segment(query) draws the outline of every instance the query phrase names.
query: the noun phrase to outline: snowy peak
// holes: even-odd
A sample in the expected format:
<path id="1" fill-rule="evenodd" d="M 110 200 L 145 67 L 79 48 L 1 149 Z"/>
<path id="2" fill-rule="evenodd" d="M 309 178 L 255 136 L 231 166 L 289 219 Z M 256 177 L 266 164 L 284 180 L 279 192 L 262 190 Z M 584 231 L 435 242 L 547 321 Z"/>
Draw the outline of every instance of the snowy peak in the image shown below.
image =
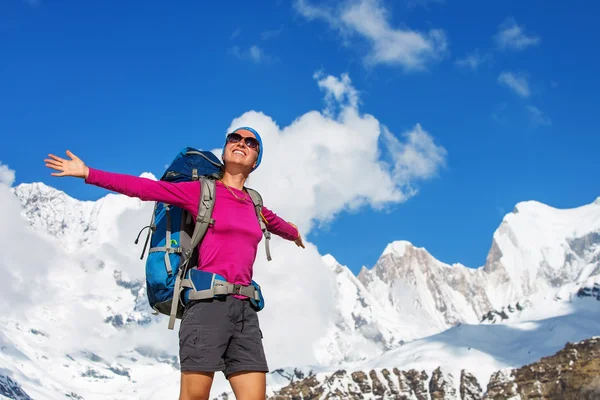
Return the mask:
<path id="1" fill-rule="evenodd" d="M 529 242 L 533 243 L 537 243 L 551 239 L 561 239 L 565 237 L 576 237 L 589 232 L 600 230 L 600 203 L 599 198 L 592 203 L 578 207 L 561 209 L 542 203 L 535 201 L 531 201 L 521 202 L 516 205 L 514 211 L 506 215 L 502 225 L 509 224 L 512 231 L 521 235 L 536 233 L 540 232 L 542 236 L 530 235 Z"/>
<path id="2" fill-rule="evenodd" d="M 375 266 L 370 270 L 363 270 L 358 278 L 376 300 L 387 315 L 401 315 L 402 322 L 396 332 L 403 342 L 439 332 L 461 322 L 468 321 L 476 323 L 479 315 L 488 310 L 490 305 L 485 296 L 482 274 L 458 265 L 453 267 L 437 260 L 423 248 L 417 248 L 405 240 L 389 244 Z"/>
<path id="3" fill-rule="evenodd" d="M 110 193 L 95 201 L 83 201 L 72 198 L 65 193 L 41 183 L 21 184 L 11 189 L 14 195 L 20 200 L 22 207 L 22 215 L 36 231 L 43 232 L 56 239 L 69 251 L 74 251 L 91 246 L 96 248 L 102 243 L 114 241 L 115 236 L 125 232 L 129 235 L 128 240 L 134 241 L 131 237 L 135 238 L 133 231 L 146 225 L 150 218 L 152 205 L 133 198 L 117 194 Z M 134 214 L 134 221 L 123 221 L 122 216 L 128 212 L 140 210 L 144 213 L 143 220 Z"/>
<path id="4" fill-rule="evenodd" d="M 488 276 L 490 288 L 493 287 L 491 300 L 496 306 L 514 301 L 542 290 L 560 286 L 585 279 L 597 271 L 600 258 L 600 207 L 594 203 L 571 209 L 559 209 L 534 201 L 530 201 L 517 204 L 514 212 L 508 214 L 494 234 L 491 249 L 484 270 Z"/>
<path id="5" fill-rule="evenodd" d="M 398 257 L 402 257 L 405 253 L 407 249 L 407 248 L 411 248 L 413 247 L 412 243 L 411 243 L 407 241 L 394 241 L 386 246 L 381 256 L 385 256 L 389 254 L 393 254 Z"/>
<path id="6" fill-rule="evenodd" d="M 63 192 L 50 187 L 42 183 L 34 183 L 32 184 L 21 184 L 12 189 L 22 205 L 22 214 L 36 231 L 48 233 L 52 237 L 58 239 L 67 249 L 73 249 L 89 241 L 97 229 L 97 222 L 96 215 L 102 202 L 88 202 L 75 200 Z"/>
<path id="7" fill-rule="evenodd" d="M 338 265 L 339 265 L 338 261 L 330 254 L 325 254 L 327 255 L 322 256 L 322 260 L 325 265 L 328 266 L 333 269 Z"/>
<path id="8" fill-rule="evenodd" d="M 396 241 L 387 245 L 375 266 L 370 270 L 362 274 L 361 279 L 363 283 L 373 280 L 375 276 L 385 282 L 390 283 L 397 279 L 415 279 L 415 267 L 422 272 L 432 267 L 443 265 L 423 248 L 418 248 L 408 241 Z"/>

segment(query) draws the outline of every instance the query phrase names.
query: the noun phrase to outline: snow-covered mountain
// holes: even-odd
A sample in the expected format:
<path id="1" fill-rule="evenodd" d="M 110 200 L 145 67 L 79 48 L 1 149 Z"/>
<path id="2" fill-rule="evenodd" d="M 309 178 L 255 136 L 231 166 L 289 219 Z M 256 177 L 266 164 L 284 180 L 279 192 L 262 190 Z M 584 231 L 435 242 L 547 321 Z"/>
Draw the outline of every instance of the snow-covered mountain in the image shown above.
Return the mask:
<path id="1" fill-rule="evenodd" d="M 443 331 L 459 323 L 478 323 L 490 311 L 513 307 L 530 296 L 540 293 L 549 293 L 554 289 L 573 283 L 583 283 L 591 276 L 600 274 L 600 197 L 595 202 L 575 209 L 561 210 L 533 201 L 519 203 L 513 212 L 506 215 L 493 237 L 491 248 L 484 267 L 472 269 L 459 264 L 449 265 L 437 260 L 423 248 L 418 248 L 405 241 L 390 243 L 372 269 L 363 268 L 358 276 L 359 289 L 368 291 L 370 300 L 375 302 L 380 313 L 394 318 L 393 329 L 395 336 L 383 333 L 384 342 L 386 346 L 427 336 Z"/>
<path id="2" fill-rule="evenodd" d="M 147 305 L 144 283 L 144 260 L 139 260 L 145 232 L 136 246 L 133 241 L 142 227 L 148 225 L 152 204 L 112 193 L 94 202 L 82 202 L 41 183 L 19 185 L 11 189 L 12 197 L 1 197 L 6 211 L 0 218 L 0 269 L 7 278 L 0 286 L 4 293 L 0 304 L 11 311 L 3 314 L 0 332 L 0 375 L 10 379 L 10 387 L 21 387 L 32 399 L 61 398 L 138 398 L 167 398 L 178 392 L 177 331 L 167 331 L 164 318 L 153 316 Z M 432 372 L 442 364 L 489 362 L 490 367 L 516 366 L 530 357 L 503 360 L 502 352 L 511 348 L 511 335 L 492 352 L 490 338 L 502 337 L 504 325 L 517 323 L 509 332 L 530 331 L 534 320 L 549 320 L 568 314 L 578 321 L 586 316 L 598 320 L 599 314 L 577 314 L 568 301 L 579 292 L 594 307 L 599 303 L 593 299 L 595 279 L 600 273 L 600 198 L 593 203 L 572 210 L 560 210 L 535 202 L 520 203 L 504 220 L 494 235 L 486 264 L 477 269 L 443 263 L 424 250 L 402 240 L 389 244 L 373 268 L 363 269 L 357 277 L 330 254 L 321 258 L 320 280 L 332 279 L 331 290 L 311 293 L 320 296 L 317 304 L 332 304 L 328 327 L 313 343 L 315 365 L 298 364 L 293 357 L 275 364 L 269 378 L 273 387 L 282 387 L 294 371 L 329 371 L 342 365 L 353 368 L 414 365 Z M 542 356 L 573 337 L 600 333 L 599 326 L 575 324 L 554 342 L 532 354 Z M 289 339 L 274 332 L 264 336 L 268 354 L 271 346 L 289 346 Z M 275 269 L 264 272 L 291 290 L 295 288 L 284 273 Z M 263 320 L 288 312 L 283 303 L 269 305 Z M 479 356 L 469 360 L 465 345 L 480 346 Z M 225 381 L 217 379 L 213 393 L 220 393 L 228 388 Z M 567 301 L 566 306 L 542 307 L 546 300 Z M 440 346 L 435 343 L 459 341 L 461 346 Z"/>
<path id="3" fill-rule="evenodd" d="M 497 308 L 530 295 L 575 282 L 583 282 L 589 277 L 600 273 L 600 196 L 593 203 L 572 209 L 558 209 L 536 202 L 531 201 L 518 204 L 512 213 L 507 215 L 494 235 L 491 249 L 484 268 L 487 280 L 486 291 L 492 305 Z"/>
<path id="4" fill-rule="evenodd" d="M 131 236 L 135 237 L 140 229 L 149 223 L 152 210 L 152 204 L 118 194 L 110 193 L 96 201 L 83 201 L 75 199 L 65 193 L 39 182 L 29 184 L 21 184 L 12 189 L 21 202 L 23 215 L 35 231 L 45 233 L 59 240 L 65 249 L 70 252 L 78 251 L 84 248 L 94 248 L 103 244 L 118 244 L 118 238 L 124 238 L 122 244 L 127 244 L 127 249 L 134 248 Z M 156 179 L 152 174 L 142 174 L 145 178 Z"/>
<path id="5" fill-rule="evenodd" d="M 423 248 L 418 248 L 407 242 L 401 241 L 388 244 L 376 265 L 370 270 L 363 268 L 357 277 L 373 295 L 389 315 L 400 315 L 408 324 L 402 331 L 402 338 L 406 341 L 434 334 L 462 322 L 472 322 L 491 307 L 485 288 L 484 274 L 481 269 L 472 269 L 459 265 L 448 265 L 437 260 Z"/>

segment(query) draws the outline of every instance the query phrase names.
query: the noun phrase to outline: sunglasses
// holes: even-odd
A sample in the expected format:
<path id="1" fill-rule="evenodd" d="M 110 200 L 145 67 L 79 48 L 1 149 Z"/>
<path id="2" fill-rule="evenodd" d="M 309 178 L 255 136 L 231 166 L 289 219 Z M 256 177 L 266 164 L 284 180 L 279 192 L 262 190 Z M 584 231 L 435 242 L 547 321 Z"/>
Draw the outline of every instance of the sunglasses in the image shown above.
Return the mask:
<path id="1" fill-rule="evenodd" d="M 243 138 L 245 145 L 251 149 L 258 151 L 259 149 L 259 143 L 257 139 L 252 137 L 244 137 L 238 133 L 229 133 L 226 139 L 228 143 L 237 143 L 241 141 Z"/>

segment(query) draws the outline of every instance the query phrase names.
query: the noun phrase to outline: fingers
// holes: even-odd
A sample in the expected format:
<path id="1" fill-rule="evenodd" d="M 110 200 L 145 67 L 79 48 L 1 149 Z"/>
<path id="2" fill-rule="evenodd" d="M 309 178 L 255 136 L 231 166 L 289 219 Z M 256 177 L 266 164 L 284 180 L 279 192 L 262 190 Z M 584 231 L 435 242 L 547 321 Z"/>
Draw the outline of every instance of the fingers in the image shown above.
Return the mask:
<path id="1" fill-rule="evenodd" d="M 53 159 L 44 159 L 45 162 L 47 167 L 53 168 L 56 169 L 62 169 L 63 165 L 63 162 L 61 161 L 57 161 Z"/>
<path id="2" fill-rule="evenodd" d="M 76 155 L 69 150 L 66 150 L 66 155 L 70 158 L 74 160 L 79 159 Z M 48 154 L 49 157 L 55 160 L 63 162 L 68 160 L 66 160 L 53 154 Z"/>
<path id="3" fill-rule="evenodd" d="M 48 154 L 48 156 L 54 160 L 55 160 L 59 162 L 64 162 L 65 160 L 53 154 Z"/>
<path id="4" fill-rule="evenodd" d="M 43 160 L 47 163 L 58 165 L 60 165 L 64 162 L 62 160 L 50 159 L 47 158 Z"/>
<path id="5" fill-rule="evenodd" d="M 49 158 L 44 159 L 45 163 L 46 163 L 45 166 L 52 169 L 61 172 L 51 173 L 52 176 L 56 176 L 60 177 L 65 175 L 64 170 L 64 166 L 63 164 L 65 160 L 52 154 L 48 154 Z"/>
<path id="6" fill-rule="evenodd" d="M 79 158 L 69 150 L 66 150 L 66 151 L 67 157 L 68 155 L 71 159 L 75 160 L 78 160 Z"/>
<path id="7" fill-rule="evenodd" d="M 63 169 L 61 164 L 59 164 L 52 162 L 46 162 L 45 166 L 53 169 L 60 170 L 62 170 Z"/>

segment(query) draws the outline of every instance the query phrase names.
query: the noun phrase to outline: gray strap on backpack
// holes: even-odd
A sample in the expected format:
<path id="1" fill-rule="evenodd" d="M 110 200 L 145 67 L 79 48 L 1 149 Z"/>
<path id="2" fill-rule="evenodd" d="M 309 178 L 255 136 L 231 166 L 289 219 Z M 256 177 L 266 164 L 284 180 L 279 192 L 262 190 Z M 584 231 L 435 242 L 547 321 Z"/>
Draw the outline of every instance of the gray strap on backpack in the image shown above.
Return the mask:
<path id="1" fill-rule="evenodd" d="M 196 246 L 199 244 L 208 229 L 209 225 L 211 225 L 215 222 L 212 216 L 215 200 L 215 195 L 216 183 L 214 179 L 208 179 L 200 176 L 201 192 L 201 198 L 199 204 L 198 214 L 196 220 L 194 231 L 192 235 L 190 247 L 187 251 L 191 254 Z"/>
<path id="2" fill-rule="evenodd" d="M 271 237 L 271 233 L 267 229 L 266 223 L 262 214 L 263 203 L 262 198 L 259 193 L 255 190 L 249 188 L 245 188 L 250 195 L 255 207 L 255 211 L 259 222 L 260 227 L 263 232 L 265 239 L 265 246 L 267 258 L 268 261 L 271 261 L 271 257 L 269 243 Z"/>
<path id="3" fill-rule="evenodd" d="M 176 279 L 174 290 L 173 298 L 171 304 L 171 309 L 168 327 L 168 329 L 173 330 L 174 328 L 179 302 L 181 287 L 182 276 L 184 275 L 189 259 L 186 259 L 181 265 L 178 273 Z"/>
<path id="4" fill-rule="evenodd" d="M 170 257 L 169 255 L 171 251 L 171 225 L 170 204 L 164 204 L 166 217 L 166 234 L 165 247 L 164 252 L 165 250 L 165 255 L 164 255 L 167 272 L 170 276 L 172 273 L 172 267 L 170 261 Z"/>
<path id="5" fill-rule="evenodd" d="M 169 329 L 173 329 L 176 317 L 180 299 L 180 294 L 183 288 L 181 284 L 189 267 L 189 262 L 192 256 L 194 250 L 198 245 L 208 230 L 209 225 L 214 224 L 214 220 L 212 216 L 214 205 L 216 184 L 214 180 L 200 177 L 200 199 L 197 218 L 193 233 L 190 240 L 190 245 L 183 254 L 183 260 L 175 283 L 169 322 Z"/>

